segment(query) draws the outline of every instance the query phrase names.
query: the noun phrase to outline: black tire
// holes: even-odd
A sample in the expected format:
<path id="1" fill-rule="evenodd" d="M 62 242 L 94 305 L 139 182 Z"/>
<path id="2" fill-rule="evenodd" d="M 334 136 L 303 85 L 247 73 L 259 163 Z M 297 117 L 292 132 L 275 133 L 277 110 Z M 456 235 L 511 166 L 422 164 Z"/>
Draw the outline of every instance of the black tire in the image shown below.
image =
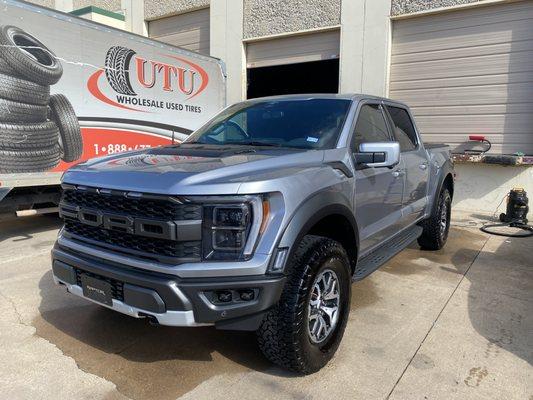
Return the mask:
<path id="1" fill-rule="evenodd" d="M 49 86 L 44 86 L 8 75 L 0 73 L 0 98 L 6 99 L 19 102 L 37 105 L 47 105 L 50 97 L 50 90 Z"/>
<path id="2" fill-rule="evenodd" d="M 133 50 L 119 46 L 113 46 L 107 51 L 105 62 L 105 74 L 110 85 L 116 92 L 127 95 L 136 95 L 136 94 L 131 85 L 129 77 L 129 67 L 131 59 L 135 53 Z"/>
<path id="3" fill-rule="evenodd" d="M 441 191 L 437 200 L 437 205 L 429 218 L 422 222 L 423 231 L 422 235 L 418 238 L 418 243 L 423 250 L 440 250 L 445 244 L 447 240 L 449 232 L 451 212 L 451 196 L 449 190 L 444 187 Z"/>
<path id="4" fill-rule="evenodd" d="M 59 137 L 59 129 L 53 121 L 47 121 L 47 122 L 31 124 L 10 124 L 0 123 L 0 149 L 9 150 L 18 150 L 48 148 L 58 145 Z"/>
<path id="5" fill-rule="evenodd" d="M 79 123 L 73 108 L 66 96 L 59 94 L 53 94 L 50 99 L 50 119 L 55 122 L 59 129 L 60 139 L 61 157 L 64 162 L 72 162 L 77 160 L 81 157 L 83 150 L 83 142 Z"/>
<path id="6" fill-rule="evenodd" d="M 63 72 L 62 66 L 53 52 L 37 39 L 23 30 L 13 26 L 0 26 L 0 57 L 5 61 L 16 77 L 22 78 L 44 86 L 56 84 L 61 77 Z"/>
<path id="7" fill-rule="evenodd" d="M 257 333 L 259 347 L 267 358 L 272 362 L 282 367 L 299 373 L 308 374 L 316 372 L 326 365 L 336 352 L 342 338 L 346 325 L 349 313 L 351 293 L 350 265 L 346 252 L 338 242 L 319 236 L 307 235 L 302 240 L 288 266 L 288 279 L 278 304 L 267 313 Z M 338 280 L 340 289 L 339 300 L 338 318 L 335 326 L 322 343 L 315 343 L 311 340 L 310 329 L 309 304 L 315 282 L 315 278 L 325 271 L 335 271 Z"/>
<path id="8" fill-rule="evenodd" d="M 4 122 L 25 123 L 30 123 L 43 122 L 47 120 L 48 110 L 46 106 L 17 102 L 0 98 L 0 121 Z"/>
<path id="9" fill-rule="evenodd" d="M 47 171 L 58 165 L 60 158 L 60 153 L 59 148 L 56 144 L 55 146 L 48 148 L 36 150 L 27 150 L 23 151 L 19 150 L 6 150 L 0 149 L 0 173 L 19 173 L 42 172 Z"/>
<path id="10" fill-rule="evenodd" d="M 0 73 L 13 76 L 13 75 L 17 75 L 16 74 L 13 70 L 8 64 L 1 56 L 0 59 Z"/>

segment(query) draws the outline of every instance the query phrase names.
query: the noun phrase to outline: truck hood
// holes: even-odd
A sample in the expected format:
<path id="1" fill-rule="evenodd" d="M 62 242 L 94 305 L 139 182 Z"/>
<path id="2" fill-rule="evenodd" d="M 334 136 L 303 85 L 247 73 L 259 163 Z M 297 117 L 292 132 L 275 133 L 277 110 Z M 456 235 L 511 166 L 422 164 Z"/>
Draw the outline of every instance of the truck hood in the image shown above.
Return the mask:
<path id="1" fill-rule="evenodd" d="M 192 145 L 193 144 L 161 147 L 89 160 L 68 170 L 63 177 L 63 182 L 88 186 L 110 188 L 131 191 L 166 194 L 239 194 L 239 188 L 243 183 L 270 180 L 298 173 L 305 169 L 321 167 L 325 152 L 316 150 L 242 146 Z"/>

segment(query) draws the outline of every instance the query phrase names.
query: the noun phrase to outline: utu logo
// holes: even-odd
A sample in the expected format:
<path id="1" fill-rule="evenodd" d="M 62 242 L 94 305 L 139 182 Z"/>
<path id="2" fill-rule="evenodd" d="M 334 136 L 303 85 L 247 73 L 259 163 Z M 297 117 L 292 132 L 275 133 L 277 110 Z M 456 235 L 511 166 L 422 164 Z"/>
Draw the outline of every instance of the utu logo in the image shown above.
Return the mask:
<path id="1" fill-rule="evenodd" d="M 170 54 L 162 54 L 168 61 L 153 60 L 138 55 L 134 50 L 120 46 L 113 46 L 107 51 L 105 61 L 105 68 L 94 73 L 88 80 L 88 88 L 92 95 L 103 102 L 120 108 L 137 111 L 145 111 L 140 109 L 129 107 L 123 103 L 150 106 L 160 101 L 143 99 L 142 102 L 133 100 L 144 90 L 152 90 L 183 95 L 189 99 L 198 95 L 206 88 L 209 80 L 207 72 L 199 65 L 185 58 Z M 101 88 L 99 79 L 104 73 L 108 84 L 116 93 L 123 95 L 116 101 L 106 96 Z M 131 101 L 124 101 L 126 96 L 130 96 Z M 153 98 L 154 94 L 149 96 Z"/>

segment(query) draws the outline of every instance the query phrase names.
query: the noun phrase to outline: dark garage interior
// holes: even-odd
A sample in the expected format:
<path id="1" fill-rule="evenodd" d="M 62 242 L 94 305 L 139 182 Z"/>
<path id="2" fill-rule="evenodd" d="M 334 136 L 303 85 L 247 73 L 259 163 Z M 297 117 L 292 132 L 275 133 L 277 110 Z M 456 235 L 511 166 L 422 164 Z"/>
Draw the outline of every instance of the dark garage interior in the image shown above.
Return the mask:
<path id="1" fill-rule="evenodd" d="M 276 95 L 307 93 L 337 93 L 339 84 L 339 59 L 331 59 L 311 62 L 272 66 L 253 68 L 249 68 L 247 72 L 247 98 L 253 98 Z"/>

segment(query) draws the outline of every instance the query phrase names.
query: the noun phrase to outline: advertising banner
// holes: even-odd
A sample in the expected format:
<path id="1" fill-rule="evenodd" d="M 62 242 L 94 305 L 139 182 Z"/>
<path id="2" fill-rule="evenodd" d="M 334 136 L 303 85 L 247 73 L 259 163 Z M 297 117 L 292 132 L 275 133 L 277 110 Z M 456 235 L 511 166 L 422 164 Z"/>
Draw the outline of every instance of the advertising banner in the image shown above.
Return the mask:
<path id="1" fill-rule="evenodd" d="M 0 178 L 5 174 L 55 172 L 59 174 L 73 164 L 94 157 L 182 141 L 189 133 L 198 128 L 225 105 L 225 79 L 220 61 L 215 59 L 50 10 L 14 1 L 0 1 Z"/>

